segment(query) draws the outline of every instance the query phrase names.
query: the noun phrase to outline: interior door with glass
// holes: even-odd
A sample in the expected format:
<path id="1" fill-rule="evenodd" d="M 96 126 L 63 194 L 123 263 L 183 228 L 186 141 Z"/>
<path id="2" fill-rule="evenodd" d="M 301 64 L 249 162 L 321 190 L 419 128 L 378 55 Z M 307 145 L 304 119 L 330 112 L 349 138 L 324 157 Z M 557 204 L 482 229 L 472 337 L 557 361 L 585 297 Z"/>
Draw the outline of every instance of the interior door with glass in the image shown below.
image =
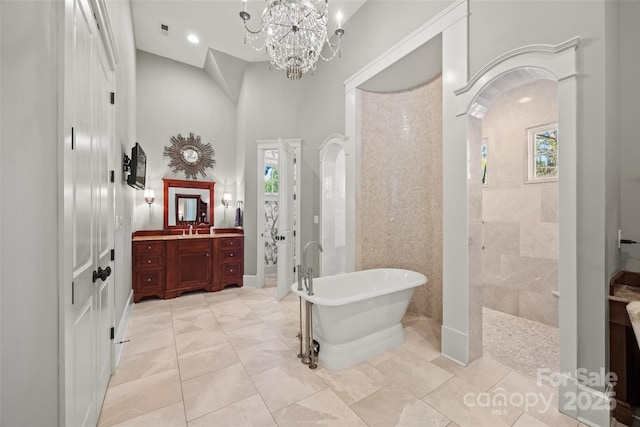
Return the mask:
<path id="1" fill-rule="evenodd" d="M 277 297 L 280 301 L 290 290 L 290 286 L 295 282 L 294 265 L 294 250 L 295 246 L 294 229 L 294 168 L 295 150 L 294 146 L 281 139 L 278 139 L 278 185 L 279 189 L 278 194 L 278 208 L 279 212 L 278 219 L 277 253 L 278 253 L 277 272 Z"/>

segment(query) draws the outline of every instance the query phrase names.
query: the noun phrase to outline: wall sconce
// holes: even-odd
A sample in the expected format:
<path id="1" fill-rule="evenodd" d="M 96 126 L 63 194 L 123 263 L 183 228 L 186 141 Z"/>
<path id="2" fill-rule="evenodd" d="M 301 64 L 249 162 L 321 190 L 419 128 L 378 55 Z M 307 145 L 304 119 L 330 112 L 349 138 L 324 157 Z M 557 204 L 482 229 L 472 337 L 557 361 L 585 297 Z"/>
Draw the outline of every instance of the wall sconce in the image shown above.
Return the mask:
<path id="1" fill-rule="evenodd" d="M 155 198 L 155 195 L 153 189 L 147 188 L 144 191 L 144 201 L 150 205 L 154 202 Z"/>
<path id="2" fill-rule="evenodd" d="M 231 194 L 229 193 L 224 193 L 222 199 L 222 204 L 224 205 L 225 209 L 231 204 L 232 198 Z"/>

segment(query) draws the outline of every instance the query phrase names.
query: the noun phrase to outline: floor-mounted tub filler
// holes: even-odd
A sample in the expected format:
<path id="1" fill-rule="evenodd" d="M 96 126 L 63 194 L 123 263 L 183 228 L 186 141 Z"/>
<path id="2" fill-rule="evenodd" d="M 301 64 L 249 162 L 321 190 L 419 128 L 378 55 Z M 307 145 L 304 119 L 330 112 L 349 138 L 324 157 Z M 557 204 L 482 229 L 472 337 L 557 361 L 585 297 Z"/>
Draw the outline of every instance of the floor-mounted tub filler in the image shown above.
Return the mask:
<path id="1" fill-rule="evenodd" d="M 416 287 L 426 284 L 427 278 L 422 274 L 408 270 L 381 268 L 323 277 L 313 279 L 313 295 L 308 295 L 307 289 L 299 290 L 296 282 L 291 286 L 291 290 L 312 306 L 313 327 L 312 331 L 313 339 L 319 343 L 318 362 L 322 367 L 331 370 L 342 370 L 356 365 L 403 343 L 404 339 L 402 320 Z"/>

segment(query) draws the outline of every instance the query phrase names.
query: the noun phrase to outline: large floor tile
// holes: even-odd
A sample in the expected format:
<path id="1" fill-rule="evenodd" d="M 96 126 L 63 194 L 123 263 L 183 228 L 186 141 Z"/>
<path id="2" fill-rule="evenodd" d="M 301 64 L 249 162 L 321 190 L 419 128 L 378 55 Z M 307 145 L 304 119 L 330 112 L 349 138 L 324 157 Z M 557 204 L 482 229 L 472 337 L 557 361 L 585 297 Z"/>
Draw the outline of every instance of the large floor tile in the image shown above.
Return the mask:
<path id="1" fill-rule="evenodd" d="M 169 300 L 165 300 L 153 298 L 154 299 L 147 299 L 134 304 L 132 314 L 132 320 L 141 317 L 152 316 L 171 313 L 171 308 Z"/>
<path id="2" fill-rule="evenodd" d="M 520 410 L 503 405 L 504 401 L 498 401 L 498 405 L 492 405 L 489 393 L 478 389 L 458 377 L 454 377 L 427 395 L 422 399 L 428 404 L 462 427 L 500 427 L 511 426 L 522 413 Z"/>
<path id="3" fill-rule="evenodd" d="M 451 378 L 453 375 L 410 351 L 406 351 L 376 366 L 378 370 L 411 391 L 417 398 L 421 398 Z"/>
<path id="4" fill-rule="evenodd" d="M 485 356 L 472 362 L 468 366 L 463 366 L 445 357 L 441 356 L 431 361 L 432 363 L 461 378 L 481 390 L 486 391 L 490 389 L 494 386 L 510 372 L 510 368 L 507 367 L 494 360 L 489 356 Z"/>
<path id="5" fill-rule="evenodd" d="M 276 424 L 271 414 L 258 393 L 252 396 L 220 409 L 189 422 L 188 427 L 207 427 L 222 426 L 245 427 L 276 427 Z"/>
<path id="6" fill-rule="evenodd" d="M 277 340 L 278 336 L 267 326 L 264 323 L 260 322 L 257 324 L 242 328 L 232 330 L 225 333 L 236 351 L 239 351 L 245 348 L 253 346 L 257 344 L 269 341 Z"/>
<path id="7" fill-rule="evenodd" d="M 549 425 L 531 416 L 526 413 L 523 413 L 513 425 L 512 427 L 549 427 Z"/>
<path id="8" fill-rule="evenodd" d="M 181 400 L 180 402 L 164 407 L 117 424 L 113 427 L 187 427 L 183 403 Z"/>
<path id="9" fill-rule="evenodd" d="M 329 386 L 347 405 L 351 405 L 359 401 L 393 382 L 392 378 L 382 373 L 374 367 L 367 363 L 363 363 L 353 368 L 340 371 L 331 371 L 323 369 L 317 371 L 317 375 L 325 381 Z"/>
<path id="10" fill-rule="evenodd" d="M 166 312 L 155 314 L 149 314 L 142 316 L 132 317 L 127 333 L 128 340 L 134 337 L 147 335 L 152 333 L 164 331 L 172 328 L 172 317 L 170 311 L 166 309 Z"/>
<path id="11" fill-rule="evenodd" d="M 210 293 L 205 295 L 205 299 L 210 306 L 214 309 L 214 306 L 225 303 L 232 302 L 238 303 L 242 302 L 239 297 L 235 292 L 231 292 L 228 288 L 219 292 Z"/>
<path id="12" fill-rule="evenodd" d="M 191 332 L 199 330 L 206 330 L 221 329 L 215 317 L 209 308 L 203 311 L 199 311 L 195 314 L 190 314 L 173 318 L 173 328 L 176 335 L 188 332 Z"/>
<path id="13" fill-rule="evenodd" d="M 175 345 L 173 330 L 171 327 L 164 330 L 128 338 L 130 340 L 124 344 L 123 356 L 129 356 Z"/>
<path id="14" fill-rule="evenodd" d="M 221 369 L 182 382 L 185 409 L 186 411 L 187 420 L 190 421 L 256 394 L 256 389 L 241 364 L 237 364 Z"/>
<path id="15" fill-rule="evenodd" d="M 219 328 L 208 330 L 198 330 L 178 335 L 175 336 L 176 347 L 178 355 L 186 353 L 192 352 L 209 348 L 215 344 L 223 343 L 228 341 L 225 333 Z"/>
<path id="16" fill-rule="evenodd" d="M 370 426 L 402 426 L 443 427 L 447 426 L 450 420 L 421 400 L 417 398 L 406 388 L 396 383 L 392 384 L 376 392 L 350 407 Z"/>
<path id="17" fill-rule="evenodd" d="M 183 399 L 178 371 L 175 369 L 149 376 L 108 388 L 102 408 L 99 423 L 100 427 L 113 425 L 179 402 Z"/>
<path id="18" fill-rule="evenodd" d="M 260 343 L 237 351 L 238 356 L 242 362 L 250 376 L 299 359 L 297 359 L 297 353 L 284 344 L 279 338 L 269 341 Z"/>
<path id="19" fill-rule="evenodd" d="M 430 361 L 440 356 L 441 354 L 439 347 L 439 343 L 435 337 L 429 335 L 426 339 L 416 332 L 410 329 L 405 329 L 405 341 L 401 346 L 428 361 Z"/>
<path id="20" fill-rule="evenodd" d="M 233 365 L 237 364 L 240 360 L 230 344 L 231 343 L 225 341 L 197 351 L 180 354 L 178 360 L 181 378 L 183 381 L 197 376 Z"/>
<path id="21" fill-rule="evenodd" d="M 123 356 L 120 361 L 120 364 L 116 372 L 111 378 L 109 382 L 110 387 L 147 376 L 178 368 L 175 346 L 170 346 L 159 349 L 136 354 Z"/>
<path id="22" fill-rule="evenodd" d="M 277 411 L 289 405 L 327 388 L 326 383 L 319 378 L 316 374 L 305 365 L 297 360 L 255 375 L 251 377 L 267 406 L 272 413 Z"/>
<path id="23" fill-rule="evenodd" d="M 366 425 L 354 411 L 330 389 L 326 389 L 287 407 L 275 413 L 274 416 L 279 427 L 315 426 L 334 426 L 338 427 L 347 426 L 355 427 L 360 426 L 366 427 Z"/>
<path id="24" fill-rule="evenodd" d="M 216 315 L 218 321 L 220 325 L 225 332 L 230 332 L 235 330 L 262 324 L 260 317 L 252 311 L 241 314 L 240 313 L 228 314 Z"/>
<path id="25" fill-rule="evenodd" d="M 503 378 L 492 390 L 495 393 L 502 393 L 507 396 L 522 397 L 524 398 L 510 398 L 513 405 L 537 419 L 551 426 L 574 427 L 578 426 L 578 421 L 559 412 L 557 405 L 558 398 L 557 389 L 545 384 L 537 384 L 536 380 L 528 376 L 512 370 L 508 375 Z"/>

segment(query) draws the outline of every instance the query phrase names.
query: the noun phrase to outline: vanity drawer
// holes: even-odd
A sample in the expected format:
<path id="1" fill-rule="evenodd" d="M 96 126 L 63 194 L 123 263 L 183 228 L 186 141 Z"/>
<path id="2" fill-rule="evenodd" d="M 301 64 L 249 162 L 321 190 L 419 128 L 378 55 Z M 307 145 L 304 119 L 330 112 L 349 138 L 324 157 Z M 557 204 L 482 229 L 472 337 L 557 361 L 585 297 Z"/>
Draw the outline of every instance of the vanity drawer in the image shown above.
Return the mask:
<path id="1" fill-rule="evenodd" d="M 152 254 L 157 254 L 162 256 L 164 252 L 164 242 L 160 241 L 143 241 L 139 242 L 133 242 L 133 249 L 135 257 L 141 257 L 145 255 Z"/>
<path id="2" fill-rule="evenodd" d="M 239 248 L 242 244 L 242 238 L 222 238 L 220 243 L 222 248 L 235 248 L 233 247 Z"/>
<path id="3" fill-rule="evenodd" d="M 235 261 L 241 258 L 241 252 L 240 248 L 236 248 L 238 249 L 222 249 L 220 252 L 220 262 L 224 262 Z"/>
<path id="4" fill-rule="evenodd" d="M 233 262 L 231 263 L 226 263 L 222 265 L 222 280 L 238 277 L 242 273 L 241 270 L 241 264 L 238 262 Z"/>
<path id="5" fill-rule="evenodd" d="M 161 269 L 154 270 L 142 271 L 137 271 L 135 275 L 134 281 L 135 291 L 140 293 L 161 291 L 163 288 L 163 283 L 164 271 Z"/>
<path id="6" fill-rule="evenodd" d="M 135 263 L 136 268 L 141 269 L 159 268 L 163 266 L 164 263 L 162 254 L 143 254 L 136 257 L 136 265 Z"/>
<path id="7" fill-rule="evenodd" d="M 189 252 L 211 252 L 211 243 L 210 239 L 206 238 L 201 238 L 195 239 L 186 239 L 182 241 L 178 241 L 177 250 L 178 248 L 178 253 Z"/>

